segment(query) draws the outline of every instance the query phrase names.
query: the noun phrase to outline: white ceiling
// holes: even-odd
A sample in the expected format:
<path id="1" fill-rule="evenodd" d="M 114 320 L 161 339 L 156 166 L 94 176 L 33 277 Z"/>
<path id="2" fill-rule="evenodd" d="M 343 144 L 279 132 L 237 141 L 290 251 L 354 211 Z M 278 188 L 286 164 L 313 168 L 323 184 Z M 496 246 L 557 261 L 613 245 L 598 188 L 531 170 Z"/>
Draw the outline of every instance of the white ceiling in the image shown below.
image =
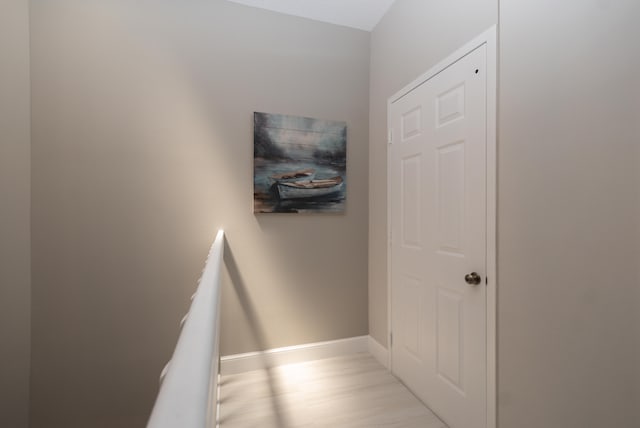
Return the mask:
<path id="1" fill-rule="evenodd" d="M 359 29 L 367 31 L 371 31 L 394 2 L 396 0 L 228 0 L 234 2 L 253 7 L 271 10 L 285 14 L 303 17 L 315 20 Z"/>

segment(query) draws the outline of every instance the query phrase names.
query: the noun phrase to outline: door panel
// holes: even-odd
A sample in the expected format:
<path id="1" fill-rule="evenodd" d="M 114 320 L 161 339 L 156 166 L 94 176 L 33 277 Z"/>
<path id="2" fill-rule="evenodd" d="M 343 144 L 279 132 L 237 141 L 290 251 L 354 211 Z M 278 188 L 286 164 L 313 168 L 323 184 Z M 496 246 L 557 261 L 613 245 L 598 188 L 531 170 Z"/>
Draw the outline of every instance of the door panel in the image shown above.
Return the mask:
<path id="1" fill-rule="evenodd" d="M 401 276 L 399 286 L 403 288 L 401 294 L 403 301 L 404 310 L 399 319 L 401 322 L 401 331 L 402 337 L 400 342 L 404 347 L 405 352 L 419 362 L 421 361 L 420 342 L 420 326 L 421 322 L 420 317 L 422 310 L 420 303 L 420 280 L 407 276 Z"/>
<path id="2" fill-rule="evenodd" d="M 459 141 L 437 149 L 436 165 L 437 175 L 437 205 L 436 210 L 438 217 L 438 224 L 437 231 L 439 251 L 457 254 L 463 256 L 464 216 L 465 201 L 464 197 L 465 185 L 465 141 Z"/>
<path id="3" fill-rule="evenodd" d="M 443 288 L 439 288 L 438 292 L 437 309 L 437 338 L 436 342 L 437 370 L 438 375 L 449 382 L 460 391 L 464 390 L 462 383 L 462 369 L 461 364 L 462 342 L 463 296 L 458 293 L 447 290 Z"/>
<path id="4" fill-rule="evenodd" d="M 391 251 L 391 277 L 392 371 L 452 428 L 480 428 L 486 425 L 486 290 L 484 284 L 486 269 L 486 47 L 481 46 L 390 105 L 390 124 L 392 135 L 398 135 L 389 148 Z M 484 279 L 480 285 L 470 286 L 465 281 L 465 274 L 476 272 Z"/>
<path id="5" fill-rule="evenodd" d="M 421 222 L 421 208 L 420 204 L 421 184 L 421 156 L 410 156 L 401 160 L 401 189 L 400 191 L 402 203 L 402 242 L 404 247 L 410 247 L 417 250 L 420 250 Z"/>

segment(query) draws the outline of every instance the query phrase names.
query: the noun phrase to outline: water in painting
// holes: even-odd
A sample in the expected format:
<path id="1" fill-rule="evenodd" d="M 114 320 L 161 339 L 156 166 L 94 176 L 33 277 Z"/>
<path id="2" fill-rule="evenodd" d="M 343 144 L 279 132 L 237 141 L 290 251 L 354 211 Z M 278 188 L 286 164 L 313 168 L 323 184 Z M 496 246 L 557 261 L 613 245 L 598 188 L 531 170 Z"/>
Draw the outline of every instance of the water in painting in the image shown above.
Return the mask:
<path id="1" fill-rule="evenodd" d="M 255 112 L 254 117 L 254 212 L 266 213 L 271 212 L 297 213 L 312 212 L 326 212 L 339 213 L 345 211 L 346 191 L 346 123 L 342 122 L 286 115 Z"/>

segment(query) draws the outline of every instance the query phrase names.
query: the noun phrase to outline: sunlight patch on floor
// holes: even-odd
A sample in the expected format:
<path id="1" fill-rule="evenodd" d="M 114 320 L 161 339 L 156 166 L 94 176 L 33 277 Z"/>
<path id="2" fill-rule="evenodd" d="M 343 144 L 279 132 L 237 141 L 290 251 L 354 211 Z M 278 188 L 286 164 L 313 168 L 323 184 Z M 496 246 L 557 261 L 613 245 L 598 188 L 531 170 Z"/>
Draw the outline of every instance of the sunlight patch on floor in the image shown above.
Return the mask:
<path id="1" fill-rule="evenodd" d="M 279 366 L 269 369 L 223 376 L 221 380 L 219 427 L 224 428 L 294 428 L 341 427 L 443 428 L 447 427 L 393 376 L 370 355 L 365 353 L 303 363 Z"/>

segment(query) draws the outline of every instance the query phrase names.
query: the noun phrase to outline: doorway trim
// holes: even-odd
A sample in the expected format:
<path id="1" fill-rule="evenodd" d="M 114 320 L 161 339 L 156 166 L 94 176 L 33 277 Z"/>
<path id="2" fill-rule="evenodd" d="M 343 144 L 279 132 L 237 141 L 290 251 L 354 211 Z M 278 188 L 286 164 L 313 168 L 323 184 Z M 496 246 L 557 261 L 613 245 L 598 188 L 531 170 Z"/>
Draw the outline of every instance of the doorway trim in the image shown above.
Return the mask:
<path id="1" fill-rule="evenodd" d="M 389 98 L 387 104 L 387 171 L 391 171 L 389 148 L 392 138 L 390 131 L 391 127 L 390 108 L 392 104 L 479 47 L 486 45 L 486 88 L 487 92 L 486 97 L 486 199 L 486 270 L 487 274 L 486 295 L 486 347 L 487 351 L 486 384 L 486 428 L 496 428 L 497 424 L 497 260 L 497 107 L 497 63 L 498 59 L 497 34 L 497 27 L 494 25 L 437 64 Z M 391 208 L 390 203 L 391 175 L 387 173 L 387 318 L 389 351 L 388 356 L 388 368 L 392 369 L 391 335 L 392 331 L 391 248 Z"/>

